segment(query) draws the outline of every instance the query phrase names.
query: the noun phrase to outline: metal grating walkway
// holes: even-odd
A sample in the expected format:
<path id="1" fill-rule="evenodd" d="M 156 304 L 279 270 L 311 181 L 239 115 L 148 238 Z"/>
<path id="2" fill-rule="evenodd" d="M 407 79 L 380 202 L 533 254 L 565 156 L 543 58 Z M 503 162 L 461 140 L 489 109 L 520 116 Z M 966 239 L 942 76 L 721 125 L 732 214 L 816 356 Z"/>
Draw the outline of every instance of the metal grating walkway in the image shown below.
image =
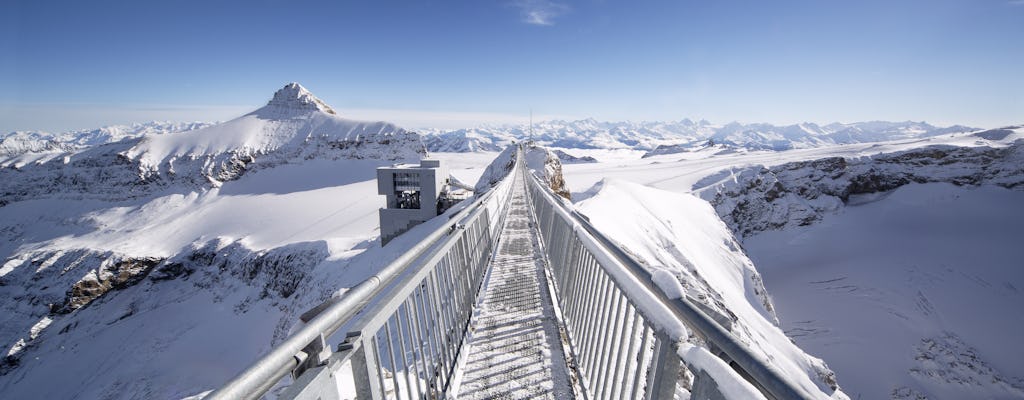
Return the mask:
<path id="1" fill-rule="evenodd" d="M 543 256 L 538 247 L 538 240 L 533 218 L 528 208 L 522 177 L 518 175 L 505 224 L 500 234 L 499 249 L 494 259 L 473 319 L 471 337 L 468 343 L 468 353 L 457 399 L 569 399 L 573 397 L 556 319 L 545 280 Z"/>

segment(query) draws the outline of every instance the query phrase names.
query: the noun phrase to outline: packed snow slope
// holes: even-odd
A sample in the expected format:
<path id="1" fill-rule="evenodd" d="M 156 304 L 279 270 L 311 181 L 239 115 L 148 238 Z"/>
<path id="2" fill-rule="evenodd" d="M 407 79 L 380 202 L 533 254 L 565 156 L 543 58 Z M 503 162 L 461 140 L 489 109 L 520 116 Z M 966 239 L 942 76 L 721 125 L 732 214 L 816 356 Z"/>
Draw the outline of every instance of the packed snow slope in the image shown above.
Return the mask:
<path id="1" fill-rule="evenodd" d="M 733 123 L 717 125 L 704 120 L 696 121 L 685 119 L 678 121 L 605 122 L 589 119 L 570 121 L 557 120 L 540 122 L 533 125 L 485 126 L 476 128 L 452 130 L 424 129 L 425 141 L 429 151 L 461 152 L 494 151 L 514 141 L 531 139 L 540 145 L 557 148 L 582 149 L 631 149 L 647 151 L 652 155 L 685 152 L 698 149 L 710 141 L 727 147 L 754 150 L 784 150 L 850 144 L 933 137 L 952 133 L 969 132 L 977 129 L 962 126 L 938 127 L 922 122 L 889 122 L 879 121 L 820 125 L 809 123 L 779 126 L 765 123 Z"/>
<path id="2" fill-rule="evenodd" d="M 295 83 L 278 91 L 267 106 L 225 124 L 183 132 L 146 135 L 67 151 L 59 150 L 28 162 L 13 161 L 0 168 L 0 283 L 0 398 L 180 398 L 216 388 L 285 337 L 301 313 L 364 279 L 415 241 L 415 234 L 379 247 L 376 210 L 385 202 L 376 194 L 375 167 L 399 161 L 417 161 L 424 151 L 418 135 L 386 123 L 359 122 L 338 117 L 328 106 Z M 461 180 L 472 181 L 481 173 L 480 160 L 440 155 L 453 163 L 452 170 Z"/>
<path id="3" fill-rule="evenodd" d="M 1019 308 L 1024 302 L 1024 253 L 1019 244 L 1024 235 L 1024 192 L 988 185 L 972 188 L 945 183 L 912 184 L 900 187 L 880 198 L 853 199 L 855 203 L 815 224 L 760 233 L 746 240 L 745 246 L 763 275 L 776 303 L 786 332 L 807 350 L 828 360 L 851 395 L 865 398 L 936 399 L 1024 399 L 1024 348 L 1019 343 L 1024 327 Z"/>
<path id="4" fill-rule="evenodd" d="M 847 398 L 838 388 L 835 376 L 823 361 L 807 354 L 788 339 L 778 326 L 774 308 L 757 270 L 710 205 L 693 195 L 674 193 L 620 180 L 604 180 L 595 187 L 593 196 L 577 204 L 578 210 L 587 216 L 595 227 L 630 253 L 654 276 L 669 275 L 682 285 L 682 294 L 703 307 L 719 323 L 752 349 L 756 356 L 771 364 L 808 393 L 829 393 L 834 398 Z M 678 290 L 660 281 L 663 290 L 670 294 Z"/>
<path id="5" fill-rule="evenodd" d="M 1024 370 L 1017 350 L 1024 323 L 1016 310 L 1021 302 L 1020 238 L 1024 236 L 1020 203 L 1024 180 L 1024 127 L 1005 128 L 917 139 L 776 152 L 763 151 L 725 152 L 707 145 L 705 150 L 643 158 L 635 151 L 581 150 L 600 159 L 601 163 L 564 166 L 566 181 L 582 208 L 624 180 L 644 185 L 618 191 L 629 196 L 646 192 L 670 206 L 627 212 L 624 207 L 608 206 L 624 218 L 602 217 L 605 212 L 592 212 L 591 218 L 602 221 L 629 248 L 658 266 L 691 243 L 700 244 L 679 252 L 690 265 L 703 266 L 691 259 L 723 247 L 722 242 L 694 239 L 716 223 L 727 227 L 751 256 L 775 305 L 781 328 L 803 349 L 829 363 L 844 391 L 853 398 L 932 399 L 987 398 L 1022 398 Z M 682 226 L 681 217 L 712 207 L 721 220 Z M 695 205 L 653 188 L 700 196 L 709 203 Z M 679 239 L 655 247 L 636 239 L 656 234 Z M 730 263 L 710 259 L 711 268 Z M 723 271 L 696 271 L 714 277 Z M 711 288 L 730 287 L 716 282 Z"/>

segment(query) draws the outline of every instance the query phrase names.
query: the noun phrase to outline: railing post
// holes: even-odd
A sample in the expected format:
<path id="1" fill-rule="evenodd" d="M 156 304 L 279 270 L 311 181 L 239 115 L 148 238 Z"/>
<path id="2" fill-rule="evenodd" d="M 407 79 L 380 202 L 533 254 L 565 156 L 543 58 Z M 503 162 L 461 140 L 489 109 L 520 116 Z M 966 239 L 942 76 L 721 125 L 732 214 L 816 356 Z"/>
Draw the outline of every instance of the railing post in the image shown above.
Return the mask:
<path id="1" fill-rule="evenodd" d="M 680 359 L 676 352 L 676 348 L 675 344 L 665 332 L 656 331 L 656 342 L 654 352 L 654 359 L 651 364 L 651 368 L 647 381 L 646 400 L 669 399 L 674 398 L 677 382 L 679 377 L 681 364 Z"/>
<path id="2" fill-rule="evenodd" d="M 360 340 L 363 344 L 356 349 L 351 360 L 354 381 L 358 400 L 368 399 L 379 400 L 384 398 L 383 387 L 381 387 L 380 370 L 376 352 L 377 346 L 374 335 L 367 337 L 356 337 L 355 340 Z"/>

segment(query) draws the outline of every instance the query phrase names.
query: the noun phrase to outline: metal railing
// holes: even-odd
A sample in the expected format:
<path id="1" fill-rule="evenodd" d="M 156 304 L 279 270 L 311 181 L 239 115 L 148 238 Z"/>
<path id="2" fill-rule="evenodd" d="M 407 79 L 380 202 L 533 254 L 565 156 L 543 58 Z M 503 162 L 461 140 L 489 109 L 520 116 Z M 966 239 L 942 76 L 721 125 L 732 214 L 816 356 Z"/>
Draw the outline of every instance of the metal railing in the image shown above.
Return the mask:
<path id="1" fill-rule="evenodd" d="M 295 380 L 278 397 L 288 399 L 393 398 L 440 398 L 451 382 L 465 340 L 473 306 L 492 252 L 494 239 L 503 223 L 515 175 L 511 173 L 505 179 L 372 277 L 303 315 L 304 326 L 222 387 L 209 394 L 205 399 L 257 399 L 290 373 Z M 343 327 L 347 329 L 344 340 L 335 352 L 328 341 Z"/>
<path id="2" fill-rule="evenodd" d="M 534 176 L 528 185 L 530 200 L 541 233 L 543 250 L 547 257 L 556 306 L 568 337 L 574 365 L 584 396 L 591 399 L 671 399 L 679 389 L 689 390 L 692 398 L 749 398 L 794 399 L 827 398 L 820 390 L 802 388 L 782 375 L 765 360 L 758 359 L 748 348 L 686 298 L 670 299 L 653 281 L 650 274 L 632 258 L 590 225 L 586 218 L 576 212 Z"/>
<path id="3" fill-rule="evenodd" d="M 255 399 L 290 374 L 295 381 L 278 395 L 284 399 L 432 399 L 445 398 L 462 359 L 474 306 L 517 179 L 525 179 L 530 206 L 542 241 L 556 311 L 568 337 L 571 362 L 583 397 L 591 399 L 669 399 L 680 389 L 690 390 L 691 398 L 748 398 L 803 399 L 826 396 L 798 387 L 754 355 L 723 328 L 685 299 L 668 299 L 643 268 L 534 177 L 528 178 L 521 151 L 512 172 L 499 184 L 372 277 L 303 316 L 306 325 L 206 399 Z M 338 331 L 347 333 L 335 351 L 328 343 Z"/>

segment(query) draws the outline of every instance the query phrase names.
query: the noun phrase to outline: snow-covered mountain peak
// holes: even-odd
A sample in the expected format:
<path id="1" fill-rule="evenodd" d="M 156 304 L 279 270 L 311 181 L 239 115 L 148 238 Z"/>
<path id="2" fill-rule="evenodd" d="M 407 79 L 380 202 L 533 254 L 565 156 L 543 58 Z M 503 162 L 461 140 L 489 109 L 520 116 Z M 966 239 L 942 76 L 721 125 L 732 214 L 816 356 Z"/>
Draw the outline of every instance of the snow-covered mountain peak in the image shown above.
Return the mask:
<path id="1" fill-rule="evenodd" d="M 286 85 L 275 93 L 273 97 L 266 106 L 253 113 L 258 115 L 273 118 L 277 118 L 294 116 L 298 114 L 305 114 L 312 111 L 317 111 L 337 115 L 333 109 L 298 83 L 293 82 Z"/>

